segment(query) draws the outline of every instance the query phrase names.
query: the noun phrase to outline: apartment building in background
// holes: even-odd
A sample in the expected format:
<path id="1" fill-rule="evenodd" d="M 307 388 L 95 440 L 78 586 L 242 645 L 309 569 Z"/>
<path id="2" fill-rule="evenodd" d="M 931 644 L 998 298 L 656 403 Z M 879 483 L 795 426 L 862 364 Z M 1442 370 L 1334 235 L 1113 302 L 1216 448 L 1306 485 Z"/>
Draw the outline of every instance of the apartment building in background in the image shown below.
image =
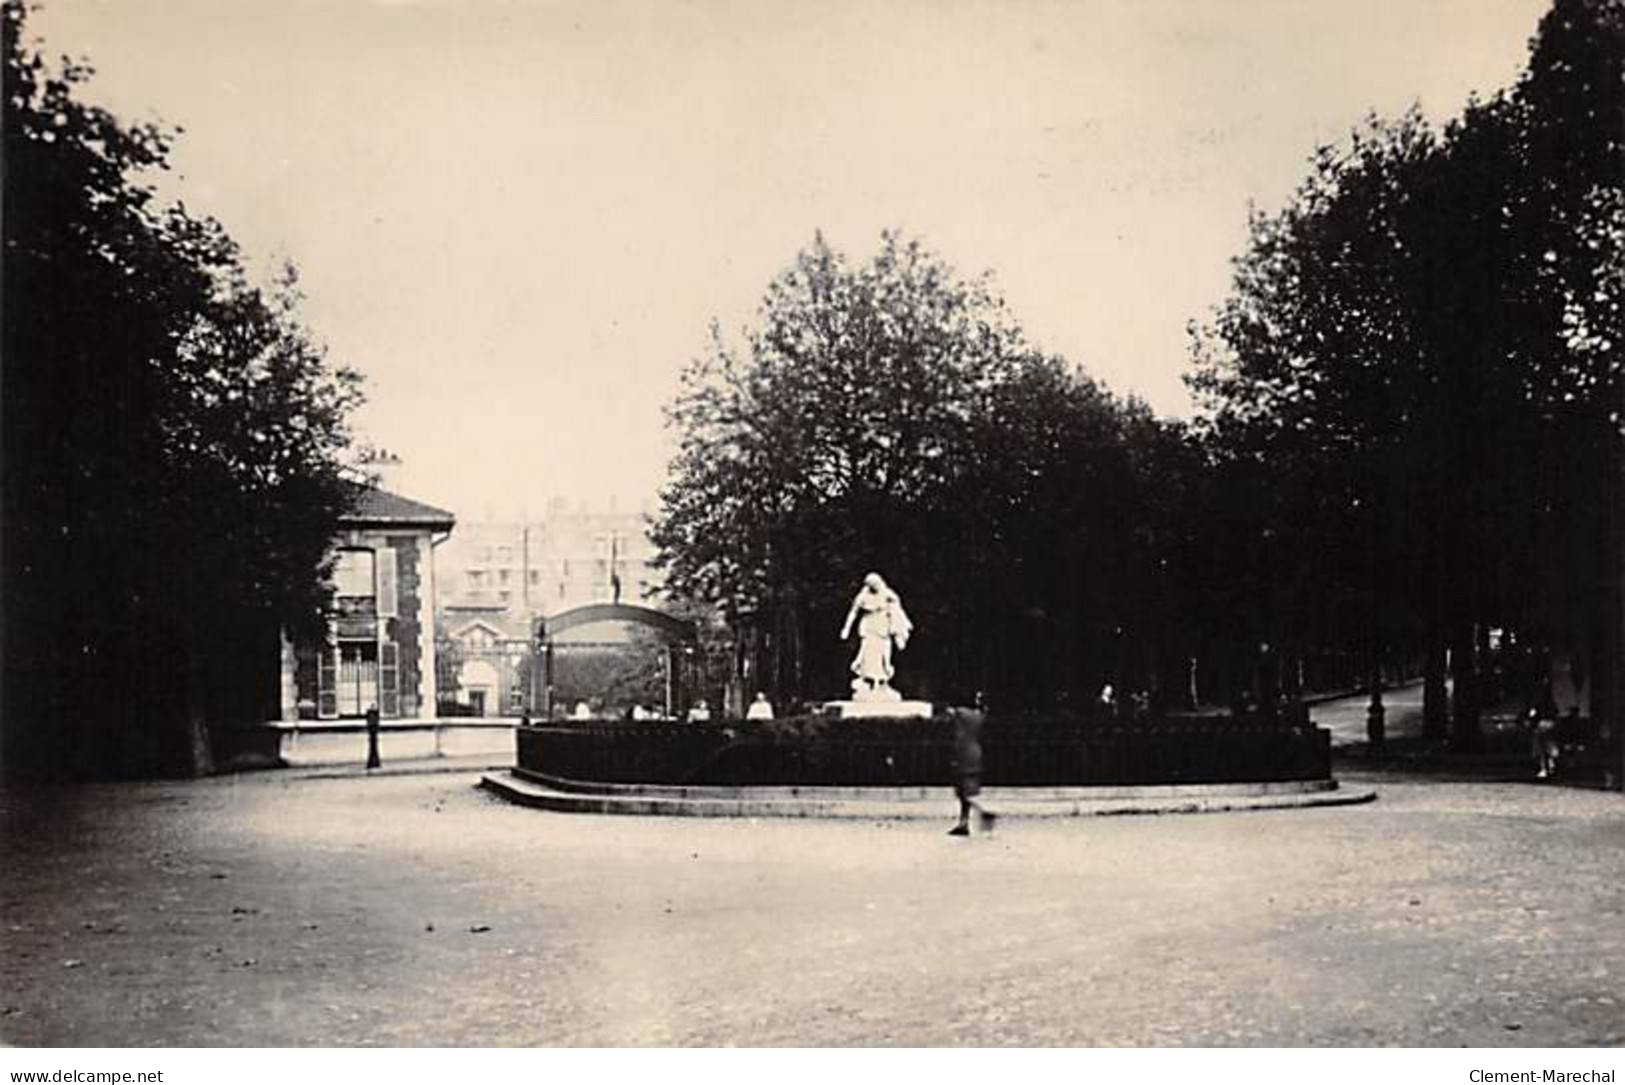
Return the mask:
<path id="1" fill-rule="evenodd" d="M 456 534 L 435 550 L 438 593 L 437 630 L 441 651 L 439 712 L 443 715 L 495 716 L 519 714 L 525 706 L 538 621 L 590 604 L 611 603 L 651 606 L 661 581 L 648 531 L 648 508 L 596 507 L 557 500 L 549 503 L 542 515 L 514 519 L 459 522 Z M 597 623 L 576 633 L 581 638 L 604 644 L 626 641 L 628 631 L 618 623 Z"/>
<path id="2" fill-rule="evenodd" d="M 648 605 L 661 583 L 660 571 L 653 566 L 654 547 L 648 536 L 648 508 L 595 507 L 558 500 L 549 503 L 543 515 L 503 521 L 467 521 L 459 523 L 456 535 L 436 551 L 441 607 L 454 609 L 495 608 L 532 618 L 556 614 L 590 603 L 609 602 Z"/>

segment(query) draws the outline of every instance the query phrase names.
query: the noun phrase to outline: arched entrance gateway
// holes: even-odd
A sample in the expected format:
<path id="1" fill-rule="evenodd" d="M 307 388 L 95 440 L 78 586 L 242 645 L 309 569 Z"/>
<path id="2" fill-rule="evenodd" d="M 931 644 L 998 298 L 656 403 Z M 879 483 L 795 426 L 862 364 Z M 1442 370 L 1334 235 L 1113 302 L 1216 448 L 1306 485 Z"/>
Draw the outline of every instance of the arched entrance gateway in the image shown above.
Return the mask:
<path id="1" fill-rule="evenodd" d="M 559 689 L 560 655 L 567 652 L 617 651 L 625 653 L 650 653 L 660 664 L 662 714 L 667 718 L 678 718 L 688 709 L 688 664 L 698 643 L 698 631 L 694 623 L 648 607 L 616 603 L 600 603 L 581 606 L 538 621 L 536 631 L 537 650 L 533 656 L 533 673 L 526 710 L 547 720 L 571 711 Z M 583 627 L 611 623 L 629 627 L 644 635 L 617 640 L 570 637 L 566 635 Z"/>

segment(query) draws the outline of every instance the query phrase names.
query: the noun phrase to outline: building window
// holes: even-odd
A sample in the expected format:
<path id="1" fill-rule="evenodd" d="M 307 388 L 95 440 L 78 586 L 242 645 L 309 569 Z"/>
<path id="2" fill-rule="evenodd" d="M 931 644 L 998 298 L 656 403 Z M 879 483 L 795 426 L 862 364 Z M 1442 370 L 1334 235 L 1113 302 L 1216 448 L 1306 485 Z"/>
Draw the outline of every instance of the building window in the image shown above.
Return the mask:
<path id="1" fill-rule="evenodd" d="M 335 595 L 340 598 L 372 598 L 375 593 L 374 554 L 371 550 L 345 549 L 338 552 L 334 570 Z"/>

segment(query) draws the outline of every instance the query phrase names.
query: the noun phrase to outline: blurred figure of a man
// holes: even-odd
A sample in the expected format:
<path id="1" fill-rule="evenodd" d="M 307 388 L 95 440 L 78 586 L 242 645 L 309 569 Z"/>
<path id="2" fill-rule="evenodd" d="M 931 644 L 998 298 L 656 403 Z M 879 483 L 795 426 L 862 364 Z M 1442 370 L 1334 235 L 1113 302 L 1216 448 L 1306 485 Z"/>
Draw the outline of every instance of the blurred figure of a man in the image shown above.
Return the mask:
<path id="1" fill-rule="evenodd" d="M 982 694 L 978 693 L 973 708 L 952 707 L 947 711 L 954 724 L 954 754 L 955 792 L 959 802 L 958 821 L 948 834 L 954 836 L 972 835 L 971 818 L 974 812 L 977 832 L 991 833 L 997 817 L 983 807 L 978 798 L 982 788 L 983 764 L 981 737 L 986 715 Z"/>

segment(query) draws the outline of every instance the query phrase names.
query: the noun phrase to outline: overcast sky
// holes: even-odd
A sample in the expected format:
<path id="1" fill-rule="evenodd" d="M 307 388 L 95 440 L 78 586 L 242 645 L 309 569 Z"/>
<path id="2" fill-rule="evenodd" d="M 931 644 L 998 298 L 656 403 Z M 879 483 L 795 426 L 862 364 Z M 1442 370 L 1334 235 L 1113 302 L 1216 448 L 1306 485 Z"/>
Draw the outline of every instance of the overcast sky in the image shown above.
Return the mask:
<path id="1" fill-rule="evenodd" d="M 1393 115 L 1415 102 L 1438 119 L 1454 114 L 1471 91 L 1492 92 L 1514 80 L 1546 0 L 1147 0 L 860 2 L 361 2 L 357 0 L 50 0 L 31 22 L 49 52 L 86 56 L 98 70 L 88 95 L 125 117 L 182 125 L 175 185 L 193 210 L 218 217 L 256 260 L 290 257 L 304 273 L 308 321 L 338 359 L 368 377 L 360 435 L 404 457 L 403 490 L 471 519 L 538 509 L 548 495 L 638 503 L 661 483 L 669 446 L 660 414 L 714 316 L 729 330 L 749 322 L 766 285 L 821 228 L 834 247 L 863 258 L 888 226 L 918 236 L 965 274 L 991 269 L 1030 339 L 1167 414 L 1185 414 L 1186 326 L 1222 297 L 1250 202 L 1276 208 L 1301 178 L 1314 145 L 1340 139 L 1370 110 Z"/>

